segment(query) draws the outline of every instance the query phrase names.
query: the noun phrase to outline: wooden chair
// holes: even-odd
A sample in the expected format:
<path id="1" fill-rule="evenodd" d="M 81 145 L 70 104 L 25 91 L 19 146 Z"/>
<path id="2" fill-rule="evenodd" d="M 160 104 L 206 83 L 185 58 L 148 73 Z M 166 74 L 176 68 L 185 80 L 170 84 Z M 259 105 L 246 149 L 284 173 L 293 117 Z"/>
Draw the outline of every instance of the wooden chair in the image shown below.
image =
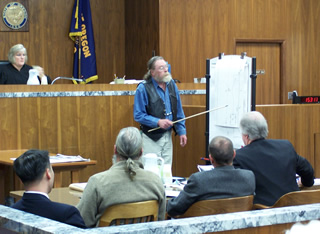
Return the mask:
<path id="1" fill-rule="evenodd" d="M 103 227 L 104 226 L 119 225 L 148 222 L 155 221 L 158 219 L 158 209 L 159 209 L 157 200 L 149 200 L 151 201 L 146 201 L 130 203 L 119 204 L 108 207 L 100 219 L 99 227 Z"/>
<path id="2" fill-rule="evenodd" d="M 253 204 L 253 195 L 249 195 L 249 196 L 238 197 L 221 199 L 207 200 L 205 200 L 199 201 L 191 205 L 187 211 L 184 214 L 173 217 L 175 218 L 181 218 L 201 216 L 217 214 L 230 213 L 235 212 L 252 210 Z"/>
<path id="3" fill-rule="evenodd" d="M 320 203 L 320 190 L 304 190 L 302 191 L 296 191 L 285 194 L 278 199 L 273 206 L 268 206 L 261 204 L 254 204 L 253 209 L 264 209 L 289 206 L 301 205 L 317 203 Z"/>

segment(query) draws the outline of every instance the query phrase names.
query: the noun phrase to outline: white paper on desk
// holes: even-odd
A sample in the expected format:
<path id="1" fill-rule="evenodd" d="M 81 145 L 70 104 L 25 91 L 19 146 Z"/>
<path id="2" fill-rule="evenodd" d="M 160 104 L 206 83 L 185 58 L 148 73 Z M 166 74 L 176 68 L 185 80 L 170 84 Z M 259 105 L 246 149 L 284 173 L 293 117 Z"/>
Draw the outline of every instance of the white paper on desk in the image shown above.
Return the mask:
<path id="1" fill-rule="evenodd" d="M 138 84 L 142 82 L 144 80 L 140 80 L 130 79 L 128 80 L 124 80 L 124 84 Z M 111 84 L 115 84 L 115 82 L 113 81 L 111 82 L 109 83 Z"/>
<path id="2" fill-rule="evenodd" d="M 66 155 L 58 154 L 55 156 L 50 156 L 50 162 L 51 164 L 58 163 L 74 162 L 89 161 L 90 161 L 90 159 L 86 159 L 80 156 L 81 155 L 75 156 L 70 156 Z"/>
<path id="3" fill-rule="evenodd" d="M 69 185 L 69 188 L 77 191 L 83 192 L 87 184 L 87 182 L 82 182 L 84 183 L 73 183 Z"/>
<path id="4" fill-rule="evenodd" d="M 197 165 L 198 170 L 201 172 L 202 171 L 206 171 L 214 169 L 213 165 Z"/>
<path id="5" fill-rule="evenodd" d="M 314 185 L 312 186 L 319 185 L 320 185 L 320 179 L 319 178 L 315 178 L 317 179 L 314 179 Z"/>
<path id="6" fill-rule="evenodd" d="M 180 191 L 169 190 L 165 190 L 166 197 L 177 197 L 180 193 Z"/>

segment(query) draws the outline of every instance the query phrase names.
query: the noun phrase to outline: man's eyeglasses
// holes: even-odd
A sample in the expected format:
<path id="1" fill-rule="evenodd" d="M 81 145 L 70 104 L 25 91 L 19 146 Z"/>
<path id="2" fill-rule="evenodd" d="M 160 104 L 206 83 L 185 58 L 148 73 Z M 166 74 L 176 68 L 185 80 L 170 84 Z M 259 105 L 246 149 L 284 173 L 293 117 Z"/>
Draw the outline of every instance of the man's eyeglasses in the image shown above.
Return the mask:
<path id="1" fill-rule="evenodd" d="M 158 67 L 158 70 L 163 71 L 163 70 L 167 70 L 168 69 L 168 65 L 164 65 L 166 66 L 162 66 Z"/>

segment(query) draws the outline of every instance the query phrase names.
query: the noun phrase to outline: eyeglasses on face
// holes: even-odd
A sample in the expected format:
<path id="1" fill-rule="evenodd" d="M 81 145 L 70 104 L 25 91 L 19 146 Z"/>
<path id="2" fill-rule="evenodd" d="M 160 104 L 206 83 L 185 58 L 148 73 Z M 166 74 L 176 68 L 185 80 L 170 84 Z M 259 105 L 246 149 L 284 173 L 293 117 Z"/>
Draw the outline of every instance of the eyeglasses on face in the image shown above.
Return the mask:
<path id="1" fill-rule="evenodd" d="M 163 65 L 165 66 L 160 66 L 156 69 L 162 71 L 163 71 L 168 69 L 168 65 Z"/>

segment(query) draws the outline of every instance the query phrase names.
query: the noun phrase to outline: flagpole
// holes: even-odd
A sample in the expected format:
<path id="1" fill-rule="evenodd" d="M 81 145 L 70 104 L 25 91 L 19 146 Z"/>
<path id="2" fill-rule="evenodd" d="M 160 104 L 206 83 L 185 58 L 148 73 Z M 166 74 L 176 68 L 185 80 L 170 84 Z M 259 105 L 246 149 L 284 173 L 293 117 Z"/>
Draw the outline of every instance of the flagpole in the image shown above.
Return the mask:
<path id="1" fill-rule="evenodd" d="M 81 74 L 81 36 L 78 36 L 78 57 L 79 55 L 78 60 L 78 77 L 76 78 L 82 79 Z"/>

